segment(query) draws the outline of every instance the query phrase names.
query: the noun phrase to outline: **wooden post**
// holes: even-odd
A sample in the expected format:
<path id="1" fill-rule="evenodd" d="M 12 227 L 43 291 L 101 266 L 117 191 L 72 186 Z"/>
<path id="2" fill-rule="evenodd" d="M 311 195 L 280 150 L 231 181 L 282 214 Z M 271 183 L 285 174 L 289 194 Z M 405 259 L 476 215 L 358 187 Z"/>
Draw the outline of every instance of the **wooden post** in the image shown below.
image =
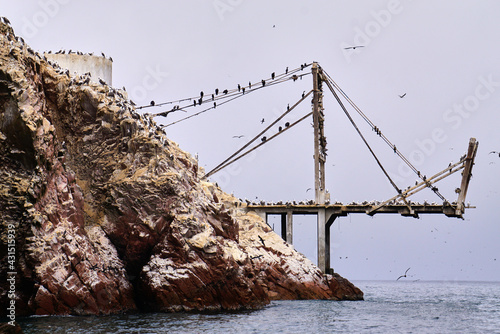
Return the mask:
<path id="1" fill-rule="evenodd" d="M 321 77 L 322 75 L 321 70 L 315 61 L 312 65 L 313 89 L 313 115 L 314 137 L 314 153 L 315 199 L 316 204 L 325 204 L 325 172 L 326 150 L 326 140 L 324 136 L 323 124 L 324 120 L 322 98 L 322 81 Z"/>
<path id="2" fill-rule="evenodd" d="M 466 196 L 470 179 L 472 174 L 472 169 L 474 162 L 475 156 L 477 151 L 478 143 L 475 138 L 470 138 L 468 150 L 465 160 L 465 164 L 464 169 L 462 173 L 462 178 L 461 185 L 457 201 L 456 215 L 460 216 L 464 213 L 465 207 L 464 203 Z"/>

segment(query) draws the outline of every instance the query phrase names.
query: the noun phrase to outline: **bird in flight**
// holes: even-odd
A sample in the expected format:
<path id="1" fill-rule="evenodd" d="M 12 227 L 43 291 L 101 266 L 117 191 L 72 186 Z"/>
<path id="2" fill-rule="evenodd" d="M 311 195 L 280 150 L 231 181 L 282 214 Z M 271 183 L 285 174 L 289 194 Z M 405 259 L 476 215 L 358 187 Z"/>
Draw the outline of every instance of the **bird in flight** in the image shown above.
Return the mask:
<path id="1" fill-rule="evenodd" d="M 231 138 L 241 138 L 245 136 L 243 135 L 236 135 Z"/>
<path id="2" fill-rule="evenodd" d="M 349 49 L 355 50 L 357 48 L 365 47 L 362 45 L 356 45 L 358 46 L 353 46 L 345 47 L 344 49 L 348 50 Z"/>
<path id="3" fill-rule="evenodd" d="M 263 238 L 259 235 L 258 236 L 258 237 L 260 241 L 263 245 L 265 248 L 265 243 Z"/>
<path id="4" fill-rule="evenodd" d="M 406 278 L 407 277 L 407 273 L 410 269 L 409 267 L 405 272 L 405 274 L 398 277 L 397 280 L 398 280 L 404 277 Z"/>
<path id="5" fill-rule="evenodd" d="M 488 154 L 498 154 L 499 158 L 500 156 L 500 152 L 494 151 L 492 151 Z"/>
<path id="6" fill-rule="evenodd" d="M 261 122 L 262 125 L 265 121 L 265 119 L 263 117 L 260 122 Z"/>
<path id="7" fill-rule="evenodd" d="M 305 191 L 308 192 L 310 190 L 312 190 L 312 188 L 309 188 Z"/>
<path id="8" fill-rule="evenodd" d="M 401 98 L 404 98 L 406 95 L 406 93 L 402 94 L 404 95 L 397 95 Z"/>

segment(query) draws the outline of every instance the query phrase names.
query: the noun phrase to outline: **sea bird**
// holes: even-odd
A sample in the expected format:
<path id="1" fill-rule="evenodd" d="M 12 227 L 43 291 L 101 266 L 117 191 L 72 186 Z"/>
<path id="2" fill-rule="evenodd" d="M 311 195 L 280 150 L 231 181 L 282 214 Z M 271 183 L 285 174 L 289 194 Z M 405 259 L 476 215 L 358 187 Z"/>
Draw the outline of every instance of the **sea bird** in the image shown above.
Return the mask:
<path id="1" fill-rule="evenodd" d="M 263 238 L 259 235 L 258 236 L 258 237 L 260 241 L 263 245 L 265 248 L 265 243 Z"/>
<path id="2" fill-rule="evenodd" d="M 398 280 L 404 277 L 406 278 L 407 277 L 407 273 L 410 269 L 409 267 L 405 272 L 405 274 L 398 277 L 397 280 Z"/>
<path id="3" fill-rule="evenodd" d="M 488 153 L 491 154 L 498 154 L 499 158 L 500 156 L 500 152 L 495 151 L 492 151 Z"/>
<path id="4" fill-rule="evenodd" d="M 406 93 L 402 94 L 404 95 L 397 95 L 401 98 L 404 98 L 406 95 Z"/>
<path id="5" fill-rule="evenodd" d="M 362 45 L 356 45 L 358 46 L 352 46 L 346 47 L 343 49 L 349 50 L 347 49 L 351 49 L 355 50 L 357 48 L 365 47 Z"/>

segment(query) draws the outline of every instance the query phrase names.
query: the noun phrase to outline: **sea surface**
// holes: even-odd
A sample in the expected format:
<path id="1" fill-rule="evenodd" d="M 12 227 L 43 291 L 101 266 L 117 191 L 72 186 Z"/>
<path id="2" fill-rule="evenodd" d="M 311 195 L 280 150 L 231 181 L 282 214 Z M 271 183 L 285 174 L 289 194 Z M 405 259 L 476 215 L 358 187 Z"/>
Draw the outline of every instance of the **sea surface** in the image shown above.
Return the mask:
<path id="1" fill-rule="evenodd" d="M 263 310 L 228 313 L 202 314 L 181 313 L 177 314 L 154 313 L 121 315 L 100 317 L 93 316 L 79 317 L 33 317 L 18 319 L 25 333 L 79 333 L 83 334 L 102 333 L 280 333 L 500 333 L 500 282 L 443 282 L 401 281 L 354 281 L 354 284 L 365 292 L 365 301 L 281 301 L 273 302 Z"/>

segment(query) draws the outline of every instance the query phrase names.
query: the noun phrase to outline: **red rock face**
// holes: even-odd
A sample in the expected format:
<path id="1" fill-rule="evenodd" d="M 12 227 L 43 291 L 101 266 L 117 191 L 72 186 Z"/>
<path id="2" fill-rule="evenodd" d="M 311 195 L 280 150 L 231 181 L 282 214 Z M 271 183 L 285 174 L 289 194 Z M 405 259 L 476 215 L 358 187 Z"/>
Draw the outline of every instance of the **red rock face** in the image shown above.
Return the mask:
<path id="1" fill-rule="evenodd" d="M 137 114 L 123 92 L 104 85 L 89 83 L 86 77 L 72 77 L 43 60 L 16 40 L 10 27 L 0 23 L 0 229 L 2 244 L 6 244 L 9 223 L 16 227 L 16 302 L 18 314 L 108 314 L 137 309 L 164 311 L 240 309 L 261 307 L 273 299 L 362 299 L 362 292 L 341 277 L 325 275 L 307 259 L 284 242 L 255 214 L 247 211 L 245 205 L 208 182 L 201 181 L 203 173 L 196 160 L 168 139 L 151 118 Z M 0 250 L 0 303 L 5 306 L 10 300 L 6 283 L 7 252 L 5 247 Z M 259 242 L 258 235 L 265 240 L 265 247 Z"/>

